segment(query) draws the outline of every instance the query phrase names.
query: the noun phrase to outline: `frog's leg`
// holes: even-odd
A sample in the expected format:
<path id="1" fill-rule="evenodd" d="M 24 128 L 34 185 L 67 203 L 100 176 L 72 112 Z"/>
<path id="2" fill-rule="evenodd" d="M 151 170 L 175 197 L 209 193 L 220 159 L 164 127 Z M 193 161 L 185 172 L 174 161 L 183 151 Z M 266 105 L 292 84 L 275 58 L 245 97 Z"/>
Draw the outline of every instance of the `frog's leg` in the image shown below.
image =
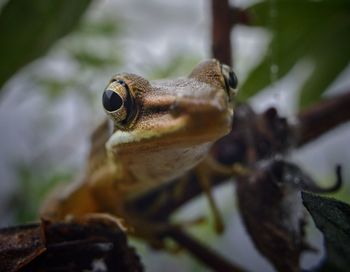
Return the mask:
<path id="1" fill-rule="evenodd" d="M 107 166 L 97 170 L 93 173 L 89 174 L 78 182 L 74 182 L 62 188 L 62 186 L 56 189 L 47 199 L 42 206 L 40 213 L 42 218 L 53 221 L 62 220 L 72 217 L 80 217 L 90 213 L 109 213 L 115 215 L 117 214 L 118 204 L 115 199 L 121 199 L 117 196 L 121 195 L 115 185 L 115 169 L 106 165 Z"/>
<path id="2" fill-rule="evenodd" d="M 127 200 L 127 209 L 131 212 L 138 214 L 152 221 L 162 220 L 168 220 L 169 214 L 169 209 L 174 210 L 170 207 L 178 207 L 188 199 L 191 198 L 192 193 L 190 191 L 193 187 L 189 187 L 189 183 L 196 182 L 200 188 L 200 190 L 205 192 L 209 199 L 209 203 L 214 214 L 215 226 L 218 232 L 223 231 L 223 226 L 220 214 L 213 197 L 211 193 L 211 185 L 216 176 L 222 176 L 228 179 L 239 172 L 239 166 L 225 166 L 213 160 L 206 160 L 203 161 L 192 170 L 170 183 L 164 184 L 158 188 L 156 188 L 145 195 L 140 195 L 132 197 Z M 192 225 L 204 221 L 202 216 L 188 222 L 182 222 L 181 225 Z"/>
<path id="3" fill-rule="evenodd" d="M 204 165 L 199 165 L 196 169 L 198 180 L 203 190 L 207 197 L 212 213 L 214 219 L 215 229 L 217 233 L 222 233 L 224 229 L 224 225 L 222 217 L 219 210 L 212 193 L 211 186 L 211 177 L 210 172 Z"/>
<path id="4" fill-rule="evenodd" d="M 40 217 L 46 220 L 54 221 L 63 220 L 67 219 L 67 217 L 79 217 L 88 213 L 93 213 L 99 211 L 98 205 L 91 192 L 89 187 L 84 183 L 84 179 L 80 182 L 75 182 L 66 186 L 60 186 L 53 191 L 44 202 L 41 208 L 40 213 Z"/>
<path id="5" fill-rule="evenodd" d="M 224 228 L 222 219 L 220 213 L 213 196 L 211 190 L 211 183 L 213 170 L 212 166 L 208 165 L 208 162 L 201 162 L 192 172 L 188 172 L 176 180 L 176 185 L 171 187 L 170 186 L 170 190 L 163 190 L 154 200 L 150 201 L 151 205 L 142 211 L 145 217 L 150 216 L 152 217 L 152 214 L 159 214 L 159 212 L 166 203 L 173 202 L 173 203 L 182 202 L 184 197 L 186 198 L 186 189 L 188 189 L 188 184 L 194 175 L 200 186 L 208 198 L 210 207 L 213 214 L 215 224 L 215 228 L 218 233 L 222 232 Z M 203 217 L 199 217 L 201 218 L 196 218 L 190 222 L 184 222 L 180 225 L 191 225 L 196 224 L 199 222 L 204 222 Z M 230 169 L 223 168 L 225 169 L 220 169 L 220 173 L 224 172 L 227 173 L 231 173 Z M 215 171 L 218 172 L 217 168 Z"/>
<path id="6" fill-rule="evenodd" d="M 162 185 L 156 188 L 152 191 L 148 192 L 148 196 L 142 195 L 138 195 L 128 198 L 126 206 L 128 210 L 137 214 L 142 213 L 142 216 L 148 220 L 155 221 L 168 221 L 170 213 L 166 211 L 166 207 L 171 203 L 170 206 L 174 205 L 174 206 L 178 205 L 175 203 L 183 202 L 183 199 L 186 198 L 186 194 L 185 190 L 188 188 L 188 184 L 193 177 L 193 172 L 190 171 L 173 181 Z M 185 222 L 182 221 L 180 225 L 183 226 L 188 226 L 195 225 L 201 222 L 204 222 L 204 217 L 199 217 Z"/>
<path id="7" fill-rule="evenodd" d="M 227 179 L 237 176 L 243 175 L 247 173 L 248 169 L 244 168 L 242 165 L 238 164 L 228 165 L 224 165 L 220 163 L 211 156 L 207 156 L 204 161 L 199 164 L 195 169 L 197 176 L 198 181 L 202 187 L 202 188 L 208 199 L 211 210 L 213 214 L 215 227 L 216 231 L 220 234 L 224 229 L 223 220 L 212 193 L 212 187 L 211 183 L 215 175 L 222 175 L 227 177 Z"/>

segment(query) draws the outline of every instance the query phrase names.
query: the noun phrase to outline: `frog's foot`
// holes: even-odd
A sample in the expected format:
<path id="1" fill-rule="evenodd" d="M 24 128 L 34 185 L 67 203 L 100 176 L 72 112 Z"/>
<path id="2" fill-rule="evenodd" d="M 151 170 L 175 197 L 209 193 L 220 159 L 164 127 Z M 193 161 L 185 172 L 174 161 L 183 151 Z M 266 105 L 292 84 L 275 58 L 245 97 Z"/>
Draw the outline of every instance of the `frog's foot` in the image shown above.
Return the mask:
<path id="1" fill-rule="evenodd" d="M 148 245 L 157 250 L 165 250 L 171 253 L 178 253 L 180 249 L 178 245 L 170 242 L 166 237 L 169 229 L 173 228 L 173 225 L 167 221 L 152 221 L 137 214 L 129 213 L 126 217 L 125 221 L 127 222 L 127 230 L 128 234 L 146 241 Z"/>
<path id="2" fill-rule="evenodd" d="M 249 174 L 249 168 L 240 163 L 234 163 L 229 165 L 225 165 L 219 162 L 209 155 L 203 162 L 200 166 L 204 168 L 209 170 L 206 171 L 213 173 L 229 177 L 234 177 L 241 176 Z"/>

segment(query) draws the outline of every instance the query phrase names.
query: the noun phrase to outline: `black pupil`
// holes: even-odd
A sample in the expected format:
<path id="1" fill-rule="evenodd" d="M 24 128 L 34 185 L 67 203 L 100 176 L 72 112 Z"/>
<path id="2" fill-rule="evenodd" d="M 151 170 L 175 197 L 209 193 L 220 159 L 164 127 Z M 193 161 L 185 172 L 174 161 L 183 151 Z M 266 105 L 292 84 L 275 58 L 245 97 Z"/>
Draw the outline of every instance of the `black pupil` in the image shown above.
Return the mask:
<path id="1" fill-rule="evenodd" d="M 230 71 L 229 74 L 229 79 L 228 83 L 230 87 L 234 89 L 236 88 L 238 84 L 238 80 L 236 76 L 233 71 Z"/>
<path id="2" fill-rule="evenodd" d="M 111 112 L 120 109 L 123 104 L 123 101 L 121 97 L 115 92 L 111 90 L 105 90 L 102 98 L 103 105 L 106 110 Z"/>

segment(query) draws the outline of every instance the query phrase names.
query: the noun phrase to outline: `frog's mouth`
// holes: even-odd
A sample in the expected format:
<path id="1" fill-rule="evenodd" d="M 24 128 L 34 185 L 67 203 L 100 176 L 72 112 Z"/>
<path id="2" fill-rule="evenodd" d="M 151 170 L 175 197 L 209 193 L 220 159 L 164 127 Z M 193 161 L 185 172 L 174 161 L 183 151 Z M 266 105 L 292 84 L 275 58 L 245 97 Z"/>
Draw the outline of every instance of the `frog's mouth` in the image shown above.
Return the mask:
<path id="1" fill-rule="evenodd" d="M 154 102 L 152 97 L 145 99 L 143 107 L 133 127 L 127 130 L 116 130 L 110 138 L 106 145 L 117 147 L 123 150 L 139 149 L 139 150 L 151 148 L 154 150 L 176 147 L 186 147 L 210 143 L 215 141 L 225 135 L 230 131 L 232 118 L 232 109 L 230 109 L 227 101 L 220 96 L 214 97 L 211 101 L 189 97 L 184 97 L 164 96 L 160 100 L 158 96 Z"/>

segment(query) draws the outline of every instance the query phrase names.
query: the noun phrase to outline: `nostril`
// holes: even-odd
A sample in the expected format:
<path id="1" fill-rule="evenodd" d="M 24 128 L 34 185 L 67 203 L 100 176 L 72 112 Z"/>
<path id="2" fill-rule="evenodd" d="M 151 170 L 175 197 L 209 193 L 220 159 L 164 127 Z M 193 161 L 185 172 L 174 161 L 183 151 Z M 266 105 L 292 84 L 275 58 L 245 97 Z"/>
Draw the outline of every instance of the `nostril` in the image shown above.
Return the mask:
<path id="1" fill-rule="evenodd" d="M 178 117 L 181 113 L 180 105 L 178 100 L 175 100 L 174 103 L 171 104 L 169 108 L 169 111 L 173 117 Z"/>

